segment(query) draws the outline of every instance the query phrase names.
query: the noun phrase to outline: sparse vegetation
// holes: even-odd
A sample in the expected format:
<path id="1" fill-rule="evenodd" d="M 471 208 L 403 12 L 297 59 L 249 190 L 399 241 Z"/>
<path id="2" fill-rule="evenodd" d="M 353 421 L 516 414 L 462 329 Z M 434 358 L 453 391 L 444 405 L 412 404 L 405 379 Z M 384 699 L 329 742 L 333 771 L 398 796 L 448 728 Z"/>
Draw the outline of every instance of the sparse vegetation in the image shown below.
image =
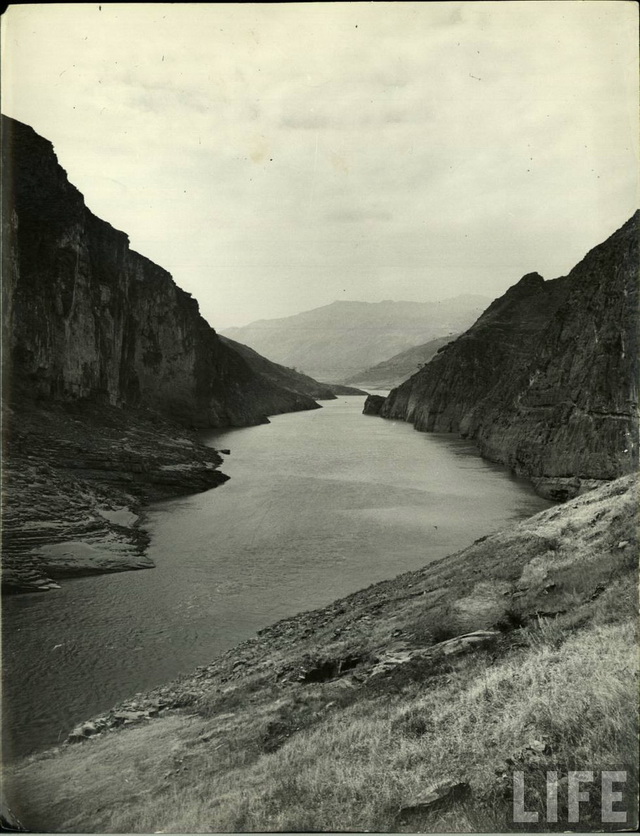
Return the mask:
<path id="1" fill-rule="evenodd" d="M 38 757 L 16 769 L 9 782 L 15 812 L 29 827 L 96 832 L 194 832 L 352 830 L 424 832 L 523 830 L 512 822 L 512 773 L 516 768 L 525 774 L 527 810 L 539 811 L 541 824 L 526 828 L 567 830 L 567 770 L 627 767 L 630 787 L 637 784 L 637 611 L 634 479 L 627 478 L 560 508 L 550 509 L 507 532 L 492 535 L 458 555 L 363 591 L 316 613 L 303 614 L 276 625 L 222 658 L 204 672 L 171 685 L 173 699 L 188 707 L 155 720 Z M 558 827 L 544 822 L 546 770 L 558 771 L 560 785 Z M 444 779 L 466 789 L 432 806 L 419 803 L 428 788 Z M 580 829 L 602 829 L 596 790 L 583 806 Z M 491 640 L 449 653 L 453 636 L 483 630 Z"/>

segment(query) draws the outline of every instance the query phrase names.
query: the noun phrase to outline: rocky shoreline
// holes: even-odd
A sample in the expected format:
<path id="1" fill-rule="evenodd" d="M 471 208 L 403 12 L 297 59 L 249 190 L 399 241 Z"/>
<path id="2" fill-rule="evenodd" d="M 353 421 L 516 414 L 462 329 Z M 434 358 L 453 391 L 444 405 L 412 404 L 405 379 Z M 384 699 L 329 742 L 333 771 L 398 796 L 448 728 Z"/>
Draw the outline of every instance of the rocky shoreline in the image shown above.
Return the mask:
<path id="1" fill-rule="evenodd" d="M 317 610 L 305 611 L 268 626 L 209 663 L 151 691 L 138 693 L 96 718 L 79 724 L 69 735 L 66 743 L 77 743 L 88 738 L 152 720 L 177 710 L 197 711 L 203 700 L 214 695 L 219 711 L 226 711 L 246 686 L 252 694 L 258 688 L 276 686 L 278 693 L 309 684 L 333 683 L 340 691 L 380 683 L 394 670 L 409 669 L 427 659 L 437 666 L 444 660 L 490 649 L 499 653 L 510 647 L 513 631 L 544 618 L 556 618 L 571 612 L 571 606 L 594 602 L 609 589 L 604 582 L 633 571 L 638 538 L 633 527 L 638 490 L 637 474 L 617 480 L 574 500 L 539 513 L 510 529 L 480 538 L 464 550 L 363 589 Z M 593 570 L 588 578 L 582 578 L 580 595 L 572 587 L 573 568 L 585 559 Z"/>
<path id="2" fill-rule="evenodd" d="M 474 442 L 485 459 L 503 464 L 518 475 L 531 480 L 539 494 L 554 501 L 564 501 L 638 468 L 638 414 L 637 391 L 638 369 L 638 228 L 640 213 L 636 212 L 624 225 L 591 251 L 565 276 L 546 281 L 537 273 L 528 273 L 489 306 L 472 327 L 439 350 L 423 368 L 391 392 L 383 403 L 370 398 L 365 406 L 366 413 L 408 422 L 421 432 L 455 433 Z"/>
<path id="3" fill-rule="evenodd" d="M 564 501 L 568 498 L 572 498 L 583 495 L 607 484 L 611 479 L 590 479 L 571 476 L 564 477 L 558 476 L 534 476 L 525 470 L 516 468 L 512 471 L 517 475 L 529 480 L 537 494 L 552 501 Z M 377 395 L 368 395 L 365 401 L 363 409 L 363 415 L 372 416 L 380 416 L 387 398 Z M 477 442 L 478 455 L 487 460 L 500 464 L 504 464 L 499 456 L 491 457 Z"/>
<path id="4" fill-rule="evenodd" d="M 86 403 L 73 404 L 27 404 L 5 412 L 6 442 L 2 547 L 3 551 L 2 593 L 41 592 L 58 588 L 60 578 L 150 568 L 154 565 L 146 553 L 149 538 L 141 523 L 144 504 L 221 485 L 228 478 L 219 469 L 223 459 L 215 450 L 200 443 L 195 432 L 175 426 L 151 412 L 126 410 Z"/>
<path id="5" fill-rule="evenodd" d="M 595 677 L 567 691 L 562 678 L 569 671 L 580 672 L 590 658 L 604 665 L 610 635 L 624 636 L 637 608 L 637 476 L 629 476 L 475 542 L 463 551 L 358 592 L 321 609 L 282 620 L 195 671 L 148 693 L 138 694 L 99 717 L 80 724 L 60 747 L 27 758 L 10 769 L 7 785 L 12 813 L 24 826 L 39 829 L 45 821 L 55 829 L 80 832 L 152 832 L 163 826 L 176 832 L 300 829 L 297 808 L 269 801 L 274 793 L 289 793 L 291 768 L 309 785 L 304 798 L 319 829 L 335 829 L 335 816 L 349 830 L 371 829 L 374 821 L 394 830 L 446 832 L 437 816 L 457 810 L 457 788 L 462 788 L 476 810 L 491 817 L 504 803 L 505 779 L 514 763 L 525 769 L 565 769 L 577 746 L 593 744 L 579 736 L 591 734 L 589 719 L 572 730 L 528 724 L 526 711 L 540 699 L 547 710 L 550 699 L 577 700 L 598 684 Z M 358 804 L 338 805 L 331 814 L 322 806 L 332 795 L 332 784 L 324 782 L 322 800 L 314 794 L 313 775 L 347 757 L 349 769 L 369 772 L 365 739 L 350 742 L 360 721 L 368 723 L 366 736 L 392 743 L 389 751 L 377 749 L 394 797 L 363 811 Z M 614 647 L 626 657 L 610 664 L 619 668 L 621 697 L 634 691 L 632 649 L 625 639 Z M 484 696 L 491 714 L 490 749 L 468 737 Z M 413 749 L 420 774 L 411 780 L 398 757 Z M 194 793 L 203 799 L 202 819 L 184 819 Z M 432 767 L 420 754 L 422 745 L 445 761 Z M 623 759 L 633 741 L 622 741 L 614 754 Z M 250 821 L 242 819 L 246 797 L 253 797 Z M 607 758 L 610 752 L 597 743 L 593 756 Z M 511 686 L 520 676 L 527 684 L 524 693 Z M 451 717 L 445 701 L 459 701 Z M 421 713 L 420 702 L 434 699 L 433 703 Z M 558 694 L 549 687 L 560 676 Z M 524 711 L 522 729 L 514 720 Z M 436 719 L 437 705 L 447 721 Z"/>

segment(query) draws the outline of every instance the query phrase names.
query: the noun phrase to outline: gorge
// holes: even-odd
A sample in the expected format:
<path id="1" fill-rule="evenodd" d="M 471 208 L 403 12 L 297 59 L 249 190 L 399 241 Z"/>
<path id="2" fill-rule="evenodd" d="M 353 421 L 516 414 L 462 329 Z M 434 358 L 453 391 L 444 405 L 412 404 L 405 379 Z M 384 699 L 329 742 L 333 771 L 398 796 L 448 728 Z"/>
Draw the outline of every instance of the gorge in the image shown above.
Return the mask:
<path id="1" fill-rule="evenodd" d="M 25 125 L 3 118 L 3 155 L 14 189 L 5 190 L 3 270 L 5 457 L 3 588 L 14 593 L 4 606 L 5 739 L 11 763 L 5 787 L 12 813 L 25 828 L 83 832 L 199 832 L 340 830 L 473 831 L 508 830 L 510 806 L 506 776 L 514 765 L 532 774 L 554 768 L 565 779 L 578 751 L 604 763 L 637 764 L 634 621 L 637 611 L 637 476 L 637 461 L 637 215 L 564 277 L 548 282 L 530 273 L 491 305 L 467 331 L 456 314 L 427 365 L 391 393 L 371 393 L 361 414 L 364 392 L 310 378 L 217 334 L 166 271 L 130 249 L 127 237 L 93 215 L 56 161 L 51 144 Z M 360 345 L 362 365 L 371 348 Z"/>

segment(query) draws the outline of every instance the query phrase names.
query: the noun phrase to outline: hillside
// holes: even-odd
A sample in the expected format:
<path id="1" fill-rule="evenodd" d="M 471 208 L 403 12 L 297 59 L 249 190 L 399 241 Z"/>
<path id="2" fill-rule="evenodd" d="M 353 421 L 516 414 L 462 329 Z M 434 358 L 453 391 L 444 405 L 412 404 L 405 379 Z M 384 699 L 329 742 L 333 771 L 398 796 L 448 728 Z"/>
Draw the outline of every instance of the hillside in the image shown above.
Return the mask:
<path id="1" fill-rule="evenodd" d="M 634 470 L 638 463 L 638 212 L 625 225 L 592 251 L 565 277 L 545 282 L 538 273 L 528 274 L 492 304 L 469 330 L 439 353 L 425 367 L 391 392 L 378 411 L 382 417 L 406 420 L 422 431 L 453 432 L 475 440 L 482 455 L 530 478 L 542 494 L 554 499 L 565 499 L 580 491 Z"/>
<path id="2" fill-rule="evenodd" d="M 333 400 L 339 395 L 365 395 L 366 393 L 357 388 L 335 384 L 326 384 L 317 381 L 307 375 L 269 360 L 250 348 L 227 337 L 221 336 L 221 341 L 227 345 L 246 360 L 247 364 L 256 372 L 274 384 L 310 398 L 321 400 Z"/>
<path id="3" fill-rule="evenodd" d="M 345 382 L 360 385 L 370 388 L 387 389 L 395 388 L 433 358 L 438 351 L 460 335 L 456 334 L 435 339 L 423 344 L 415 346 L 397 354 L 382 362 L 356 373 Z"/>
<path id="4" fill-rule="evenodd" d="M 627 477 L 481 540 L 461 552 L 362 591 L 315 612 L 304 613 L 274 625 L 194 673 L 149 694 L 140 694 L 107 714 L 78 728 L 67 745 L 22 762 L 7 773 L 6 788 L 12 813 L 30 829 L 81 832 L 186 832 L 287 831 L 486 832 L 523 830 L 512 822 L 513 769 L 523 771 L 531 791 L 526 809 L 537 811 L 544 823 L 546 770 L 559 772 L 558 822 L 524 829 L 567 831 L 567 770 L 611 764 L 629 769 L 628 788 L 637 786 L 637 493 L 637 478 Z M 581 805 L 580 830 L 618 828 L 601 822 L 598 796 L 591 784 L 591 804 Z"/>
<path id="5" fill-rule="evenodd" d="M 281 319 L 261 320 L 242 327 L 225 329 L 224 335 L 251 347 L 276 362 L 300 370 L 314 378 L 330 382 L 343 382 L 361 370 L 405 350 L 429 340 L 458 333 L 472 323 L 486 306 L 488 300 L 482 296 L 464 295 L 437 302 L 423 303 L 387 301 L 377 303 L 342 301 Z"/>

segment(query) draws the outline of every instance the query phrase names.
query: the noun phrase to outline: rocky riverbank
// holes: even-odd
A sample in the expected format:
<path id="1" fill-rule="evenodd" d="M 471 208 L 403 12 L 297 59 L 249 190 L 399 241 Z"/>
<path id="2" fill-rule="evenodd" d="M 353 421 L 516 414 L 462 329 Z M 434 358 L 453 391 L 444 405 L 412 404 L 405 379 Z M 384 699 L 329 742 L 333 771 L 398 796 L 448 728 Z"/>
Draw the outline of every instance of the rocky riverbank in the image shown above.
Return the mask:
<path id="1" fill-rule="evenodd" d="M 7 783 L 11 810 L 27 828 L 93 832 L 230 832 L 246 830 L 374 830 L 425 831 L 509 829 L 509 773 L 517 764 L 532 780 L 547 769 L 559 770 L 561 780 L 575 762 L 637 764 L 636 654 L 632 628 L 637 608 L 637 478 L 632 475 L 482 539 L 460 553 L 362 591 L 322 609 L 281 621 L 209 664 L 149 694 L 141 694 L 73 731 L 67 745 L 24 761 L 12 770 Z M 560 823 L 566 812 L 566 798 L 560 800 Z"/>
<path id="2" fill-rule="evenodd" d="M 553 500 L 564 500 L 638 468 L 638 224 L 640 216 L 638 212 L 604 242 L 593 249 L 565 276 L 547 282 L 537 273 L 528 274 L 492 303 L 470 329 L 440 350 L 428 364 L 391 393 L 378 411 L 382 417 L 409 421 L 419 431 L 456 433 L 474 440 L 484 458 L 504 464 L 518 474 L 530 478 L 540 494 Z"/>
<path id="3" fill-rule="evenodd" d="M 66 576 L 147 568 L 153 565 L 145 553 L 146 535 L 139 524 L 142 504 L 153 500 L 211 488 L 224 481 L 220 455 L 198 443 L 191 429 L 251 425 L 268 422 L 268 415 L 321 407 L 282 369 L 276 382 L 253 369 L 201 316 L 197 301 L 179 287 L 167 271 L 130 248 L 128 236 L 92 213 L 58 161 L 51 143 L 21 122 L 2 116 L 2 158 L 7 184 L 2 194 L 2 362 L 4 458 L 3 491 L 3 592 L 43 591 L 57 587 L 56 580 Z"/>
<path id="4" fill-rule="evenodd" d="M 2 547 L 3 555 L 2 592 L 30 592 L 56 589 L 58 579 L 73 576 L 149 568 L 154 565 L 145 553 L 149 537 L 140 525 L 144 503 L 208 489 L 223 483 L 227 477 L 218 469 L 223 460 L 216 451 L 199 443 L 195 433 L 176 426 L 148 411 L 126 411 L 88 403 L 58 404 L 21 404 L 19 409 L 5 413 L 6 450 L 3 482 L 4 496 Z"/>

